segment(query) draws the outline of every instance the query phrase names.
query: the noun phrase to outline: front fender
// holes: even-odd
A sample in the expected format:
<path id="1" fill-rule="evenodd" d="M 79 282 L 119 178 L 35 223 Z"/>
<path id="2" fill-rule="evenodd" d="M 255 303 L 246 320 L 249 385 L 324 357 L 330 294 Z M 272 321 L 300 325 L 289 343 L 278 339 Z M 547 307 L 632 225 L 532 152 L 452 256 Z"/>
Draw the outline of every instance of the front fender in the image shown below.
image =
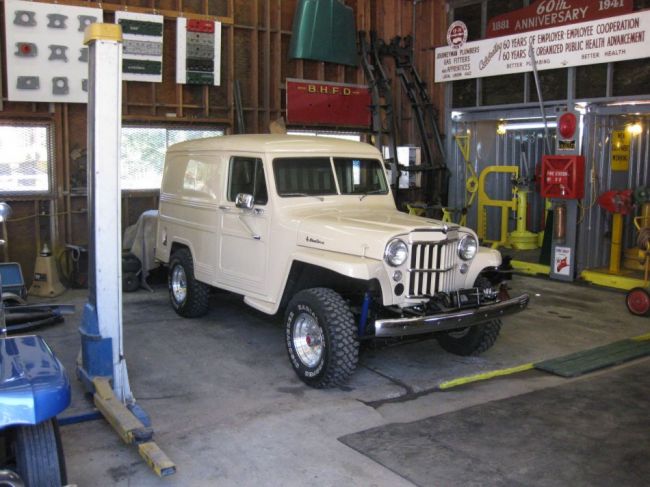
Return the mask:
<path id="1" fill-rule="evenodd" d="M 392 302 L 391 286 L 383 262 L 379 260 L 346 254 L 304 247 L 296 250 L 290 257 L 287 267 L 280 296 L 284 291 L 289 273 L 294 262 L 298 261 L 327 269 L 347 277 L 367 281 L 374 279 L 378 281 L 381 287 L 383 302 L 388 303 Z"/>
<path id="2" fill-rule="evenodd" d="M 501 253 L 497 250 L 484 247 L 479 247 L 477 254 L 473 260 L 467 273 L 465 276 L 465 283 L 464 287 L 468 288 L 473 286 L 476 279 L 485 268 L 492 268 L 500 266 L 502 262 L 502 258 Z"/>

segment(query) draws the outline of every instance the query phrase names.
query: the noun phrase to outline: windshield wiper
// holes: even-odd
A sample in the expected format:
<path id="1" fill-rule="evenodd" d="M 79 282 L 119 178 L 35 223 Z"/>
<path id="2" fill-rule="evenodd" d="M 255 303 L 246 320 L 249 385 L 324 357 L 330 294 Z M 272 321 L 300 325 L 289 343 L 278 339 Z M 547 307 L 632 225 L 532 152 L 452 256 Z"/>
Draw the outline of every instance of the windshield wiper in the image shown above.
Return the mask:
<path id="1" fill-rule="evenodd" d="M 279 196 L 300 197 L 311 197 L 319 199 L 320 201 L 324 201 L 324 197 L 322 196 L 304 193 L 297 192 L 294 192 L 290 193 L 283 193 Z"/>
<path id="2" fill-rule="evenodd" d="M 382 189 L 377 189 L 369 191 L 368 191 L 361 195 L 360 197 L 360 201 L 362 201 L 366 196 L 374 194 L 386 194 L 387 192 L 386 190 Z"/>

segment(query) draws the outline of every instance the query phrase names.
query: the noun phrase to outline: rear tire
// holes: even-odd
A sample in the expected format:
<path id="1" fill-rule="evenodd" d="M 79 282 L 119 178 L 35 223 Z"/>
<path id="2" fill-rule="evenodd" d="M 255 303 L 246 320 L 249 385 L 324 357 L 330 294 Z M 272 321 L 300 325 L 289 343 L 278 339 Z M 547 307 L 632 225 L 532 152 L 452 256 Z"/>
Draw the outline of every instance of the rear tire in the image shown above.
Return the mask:
<path id="1" fill-rule="evenodd" d="M 208 312 L 209 306 L 209 292 L 210 288 L 207 284 L 197 281 L 194 276 L 193 263 L 192 255 L 189 250 L 185 248 L 177 249 L 172 255 L 169 263 L 168 286 L 171 305 L 178 314 L 183 317 L 190 318 L 202 316 Z"/>
<path id="2" fill-rule="evenodd" d="M 140 282 L 138 274 L 134 272 L 124 272 L 122 278 L 122 287 L 124 292 L 134 292 L 138 290 L 140 286 Z"/>
<path id="3" fill-rule="evenodd" d="M 328 288 L 314 288 L 301 291 L 295 295 L 288 305 L 285 315 L 286 341 L 289 357 L 294 370 L 300 379 L 308 385 L 315 388 L 328 388 L 340 386 L 347 382 L 357 365 L 359 349 L 358 332 L 355 325 L 354 317 L 348 305 L 338 293 Z"/>
<path id="4" fill-rule="evenodd" d="M 57 422 L 54 418 L 35 425 L 21 426 L 16 428 L 15 452 L 16 462 L 16 469 L 27 487 L 59 487 L 67 484 L 67 479 L 64 456 Z"/>

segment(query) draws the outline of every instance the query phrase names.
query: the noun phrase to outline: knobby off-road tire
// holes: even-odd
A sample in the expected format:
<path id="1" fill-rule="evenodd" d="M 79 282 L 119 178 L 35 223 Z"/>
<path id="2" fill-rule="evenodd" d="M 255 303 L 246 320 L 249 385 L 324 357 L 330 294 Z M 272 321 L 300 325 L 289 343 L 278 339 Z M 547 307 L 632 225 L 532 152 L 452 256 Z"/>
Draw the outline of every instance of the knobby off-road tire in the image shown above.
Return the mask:
<path id="1" fill-rule="evenodd" d="M 298 292 L 289 303 L 285 313 L 286 344 L 291 364 L 299 378 L 308 385 L 315 388 L 327 388 L 340 386 L 347 381 L 357 366 L 359 349 L 359 343 L 354 317 L 348 305 L 339 294 L 329 288 L 313 288 Z"/>
<path id="2" fill-rule="evenodd" d="M 439 334 L 437 338 L 440 345 L 447 352 L 462 356 L 478 355 L 486 351 L 493 346 L 497 339 L 502 325 L 501 320 L 497 319 L 475 326 L 443 333 Z M 478 277 L 474 284 L 475 287 L 484 288 L 491 286 L 490 281 L 484 277 Z M 506 295 L 506 299 L 510 296 Z"/>
<path id="3" fill-rule="evenodd" d="M 27 487 L 59 487 L 67 484 L 67 479 L 64 456 L 57 422 L 54 418 L 35 425 L 20 426 L 16 430 L 15 449 L 16 469 Z"/>
<path id="4" fill-rule="evenodd" d="M 208 312 L 209 306 L 209 286 L 196 280 L 194 276 L 193 263 L 192 257 L 190 252 L 186 247 L 173 252 L 170 261 L 168 279 L 168 284 L 170 300 L 172 306 L 176 313 L 183 317 L 190 318 L 202 316 Z"/>
<path id="5" fill-rule="evenodd" d="M 440 345 L 447 352 L 462 356 L 478 355 L 484 352 L 493 346 L 499 334 L 501 327 L 501 320 L 496 319 L 489 322 L 460 330 L 453 331 L 440 334 L 437 338 Z"/>

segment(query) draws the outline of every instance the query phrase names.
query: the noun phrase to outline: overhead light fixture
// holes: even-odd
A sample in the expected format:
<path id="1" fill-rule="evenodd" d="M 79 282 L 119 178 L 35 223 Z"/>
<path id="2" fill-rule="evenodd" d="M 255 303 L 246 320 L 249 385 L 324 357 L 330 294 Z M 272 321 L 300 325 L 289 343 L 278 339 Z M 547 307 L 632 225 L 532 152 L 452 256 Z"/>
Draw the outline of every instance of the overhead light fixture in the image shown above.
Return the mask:
<path id="1" fill-rule="evenodd" d="M 505 135 L 506 133 L 507 127 L 506 123 L 502 120 L 497 124 L 497 129 L 496 131 L 497 135 Z"/>
<path id="2" fill-rule="evenodd" d="M 626 126 L 626 128 L 628 132 L 632 135 L 639 135 L 643 132 L 643 128 L 640 122 L 635 122 L 630 124 Z"/>
<path id="3" fill-rule="evenodd" d="M 530 122 L 528 123 L 523 123 L 507 124 L 505 128 L 506 131 L 521 130 L 528 130 L 535 129 L 544 128 L 545 126 L 543 122 Z M 548 122 L 546 126 L 549 128 L 555 128 L 558 124 L 555 122 Z"/>

